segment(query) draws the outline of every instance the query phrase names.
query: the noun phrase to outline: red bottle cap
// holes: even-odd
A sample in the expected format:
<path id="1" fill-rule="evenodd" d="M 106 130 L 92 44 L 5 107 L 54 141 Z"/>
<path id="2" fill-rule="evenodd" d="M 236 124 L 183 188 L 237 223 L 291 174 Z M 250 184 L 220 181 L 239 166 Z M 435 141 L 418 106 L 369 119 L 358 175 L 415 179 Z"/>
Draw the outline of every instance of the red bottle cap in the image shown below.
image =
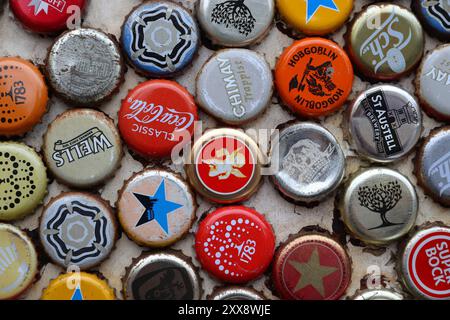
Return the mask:
<path id="1" fill-rule="evenodd" d="M 86 2 L 85 0 L 10 0 L 10 6 L 12 11 L 18 20 L 27 28 L 34 32 L 43 33 L 54 33 L 59 32 L 67 28 L 67 23 L 76 12 L 70 6 L 78 6 L 80 11 L 84 9 Z"/>
<path id="2" fill-rule="evenodd" d="M 198 119 L 197 108 L 193 97 L 187 90 L 175 82 L 166 80 L 152 80 L 140 84 L 130 92 L 125 100 L 123 100 L 121 108 L 119 112 L 119 129 L 122 136 L 128 146 L 136 152 L 146 157 L 151 157 L 162 158 L 170 156 L 172 149 L 181 142 L 186 134 L 193 135 L 195 121 Z"/>
<path id="3" fill-rule="evenodd" d="M 219 209 L 211 213 L 201 222 L 196 235 L 195 247 L 198 258 L 204 269 L 222 281 L 234 283 L 244 283 L 257 278 L 262 275 L 269 265 L 272 259 L 275 248 L 275 236 L 270 225 L 262 215 L 254 210 L 241 206 L 232 206 Z"/>

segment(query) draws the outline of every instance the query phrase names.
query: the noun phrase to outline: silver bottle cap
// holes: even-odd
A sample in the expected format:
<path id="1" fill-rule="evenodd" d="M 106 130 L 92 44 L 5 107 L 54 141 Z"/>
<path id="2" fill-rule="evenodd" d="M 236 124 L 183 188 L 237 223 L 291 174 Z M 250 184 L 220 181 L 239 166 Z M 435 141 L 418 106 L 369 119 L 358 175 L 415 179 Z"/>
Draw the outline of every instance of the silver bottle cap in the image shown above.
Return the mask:
<path id="1" fill-rule="evenodd" d="M 385 168 L 373 168 L 362 171 L 352 178 L 347 185 L 343 196 L 340 203 L 342 219 L 351 233 L 356 237 L 369 244 L 378 245 L 383 245 L 391 242 L 407 234 L 414 225 L 416 220 L 418 208 L 418 200 L 414 187 L 406 177 L 399 173 L 393 170 Z"/>
<path id="2" fill-rule="evenodd" d="M 199 104 L 206 112 L 228 124 L 236 125 L 245 123 L 255 118 L 263 112 L 271 102 L 273 87 L 273 79 L 271 70 L 264 58 L 255 52 L 244 49 L 226 49 L 218 52 L 207 61 L 200 72 L 197 78 L 197 100 Z"/>
<path id="3" fill-rule="evenodd" d="M 420 108 L 417 102 L 413 96 L 404 90 L 390 85 L 380 85 L 371 88 L 360 94 L 353 102 L 348 110 L 348 129 L 353 146 L 360 155 L 372 161 L 384 163 L 395 161 L 407 155 L 416 145 L 420 137 L 422 126 L 422 117 Z"/>
<path id="4" fill-rule="evenodd" d="M 281 193 L 294 201 L 307 202 L 311 202 L 320 201 L 336 189 L 340 184 L 343 178 L 345 170 L 345 158 L 341 148 L 335 137 L 326 129 L 317 124 L 306 122 L 288 125 L 282 129 L 279 136 L 279 141 L 273 142 L 272 157 L 272 164 L 279 168 L 276 174 L 272 176 L 272 180 Z"/>
<path id="5" fill-rule="evenodd" d="M 353 295 L 352 300 L 403 300 L 403 296 L 398 293 L 388 289 L 365 289 L 367 290 L 359 291 L 354 297 Z"/>
<path id="6" fill-rule="evenodd" d="M 254 290 L 250 288 L 232 286 L 230 287 L 222 288 L 215 290 L 209 298 L 209 300 L 263 300 L 265 299 L 261 294 Z"/>

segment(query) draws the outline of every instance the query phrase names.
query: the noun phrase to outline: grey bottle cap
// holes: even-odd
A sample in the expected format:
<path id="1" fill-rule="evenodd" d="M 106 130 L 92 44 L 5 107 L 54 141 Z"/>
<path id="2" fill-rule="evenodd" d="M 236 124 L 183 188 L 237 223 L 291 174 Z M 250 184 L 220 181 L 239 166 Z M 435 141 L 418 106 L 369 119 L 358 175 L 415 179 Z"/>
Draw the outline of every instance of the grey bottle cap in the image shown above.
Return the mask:
<path id="1" fill-rule="evenodd" d="M 273 20 L 275 11 L 274 0 L 199 0 L 197 11 L 198 20 L 204 31 L 212 41 L 220 45 L 232 47 L 241 47 L 250 45 L 262 39 L 269 30 Z"/>
<path id="2" fill-rule="evenodd" d="M 206 112 L 228 124 L 236 125 L 245 123 L 255 118 L 263 112 L 271 102 L 273 90 L 273 81 L 271 69 L 263 57 L 252 51 L 244 49 L 227 49 L 220 51 L 211 57 L 204 65 L 197 78 L 197 100 L 199 104 Z"/>
<path id="3" fill-rule="evenodd" d="M 327 130 L 319 125 L 313 123 L 305 122 L 288 125 L 281 130 L 278 141 L 273 142 L 272 157 L 272 164 L 279 168 L 276 174 L 272 176 L 272 180 L 281 193 L 294 201 L 307 202 L 313 202 L 321 200 L 335 190 L 340 184 L 343 178 L 345 170 L 345 158 L 341 148 L 335 137 Z"/>
<path id="4" fill-rule="evenodd" d="M 404 90 L 390 85 L 381 85 L 370 88 L 359 95 L 353 102 L 348 110 L 348 128 L 353 146 L 360 155 L 372 161 L 384 163 L 395 161 L 407 155 L 415 146 L 419 140 L 422 128 L 422 117 L 420 108 L 417 102 L 413 96 Z"/>
<path id="5" fill-rule="evenodd" d="M 215 290 L 209 298 L 209 300 L 264 300 L 264 297 L 256 291 L 250 288 L 241 287 L 237 287 L 233 286 L 233 287 L 222 288 Z"/>
<path id="6" fill-rule="evenodd" d="M 341 201 L 341 215 L 344 222 L 349 230 L 354 236 L 367 243 L 375 245 L 384 245 L 400 238 L 408 233 L 414 225 L 416 220 L 418 209 L 418 202 L 416 193 L 414 187 L 406 177 L 396 171 L 385 168 L 371 168 L 363 171 L 357 174 L 347 183 L 345 191 Z"/>
<path id="7" fill-rule="evenodd" d="M 354 297 L 353 295 L 352 300 L 403 300 L 403 296 L 398 293 L 388 289 L 365 289 L 367 290 L 359 291 Z"/>

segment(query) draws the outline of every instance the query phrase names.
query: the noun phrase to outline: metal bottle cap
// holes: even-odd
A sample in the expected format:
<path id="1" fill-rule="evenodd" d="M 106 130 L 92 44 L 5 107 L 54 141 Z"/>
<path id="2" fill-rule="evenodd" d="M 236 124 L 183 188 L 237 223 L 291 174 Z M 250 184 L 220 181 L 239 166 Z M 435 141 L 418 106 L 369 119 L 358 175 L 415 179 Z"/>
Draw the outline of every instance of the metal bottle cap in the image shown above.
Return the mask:
<path id="1" fill-rule="evenodd" d="M 201 26 L 204 31 L 213 42 L 223 46 L 236 47 L 241 47 L 250 45 L 262 39 L 267 33 L 272 23 L 275 12 L 274 0 L 200 0 L 197 9 L 197 16 Z"/>
<path id="2" fill-rule="evenodd" d="M 443 0 L 434 1 L 428 0 L 418 0 L 416 1 L 412 1 L 411 4 L 413 11 L 420 20 L 425 29 L 427 30 L 430 36 L 436 37 L 446 42 L 450 41 L 450 2 Z"/>
<path id="3" fill-rule="evenodd" d="M 124 230 L 130 238 L 139 244 L 154 247 L 163 247 L 168 246 L 174 243 L 184 236 L 189 230 L 195 220 L 196 204 L 194 196 L 189 186 L 179 176 L 167 171 L 159 170 L 145 170 L 131 177 L 125 184 L 119 194 L 119 199 L 117 204 L 119 220 Z"/>
<path id="4" fill-rule="evenodd" d="M 126 300 L 199 300 L 201 296 L 201 281 L 197 272 L 187 257 L 180 253 L 172 253 L 162 252 L 160 253 L 145 254 L 138 258 L 127 271 L 127 275 L 124 279 L 124 295 Z"/>
<path id="5" fill-rule="evenodd" d="M 412 12 L 405 8 L 395 4 L 382 3 L 368 6 L 364 9 L 352 20 L 345 36 L 346 40 L 346 50 L 349 54 L 357 69 L 362 75 L 371 79 L 384 81 L 397 79 L 412 72 L 416 66 L 421 60 L 424 48 L 424 36 L 421 24 Z"/>
<path id="6" fill-rule="evenodd" d="M 38 270 L 38 265 L 37 254 L 33 244 L 26 234 L 16 227 L 8 224 L 0 224 L 0 300 L 18 298 L 33 282 Z"/>
<path id="7" fill-rule="evenodd" d="M 40 222 L 40 230 L 39 228 L 41 242 L 47 254 L 54 262 L 63 267 L 75 266 L 82 270 L 91 268 L 99 264 L 108 257 L 113 249 L 117 236 L 117 226 L 114 213 L 109 205 L 99 197 L 85 193 L 78 193 L 64 193 L 53 199 L 47 204 L 43 211 Z"/>
<path id="8" fill-rule="evenodd" d="M 54 91 L 69 102 L 78 106 L 86 106 L 93 107 L 111 97 L 122 83 L 125 69 L 118 43 L 110 36 L 100 31 L 93 29 L 82 28 L 69 31 L 60 36 L 55 42 L 48 53 L 47 60 L 46 71 L 50 84 Z"/>
<path id="9" fill-rule="evenodd" d="M 406 177 L 399 173 L 393 170 L 385 168 L 373 168 L 361 172 L 356 175 L 347 183 L 345 191 L 340 203 L 341 216 L 348 229 L 354 236 L 367 243 L 375 245 L 382 245 L 387 244 L 400 238 L 407 234 L 414 225 L 416 220 L 418 209 L 418 200 L 414 187 Z"/>
<path id="10" fill-rule="evenodd" d="M 272 180 L 281 193 L 295 201 L 308 202 L 312 202 L 321 200 L 327 196 L 339 186 L 343 178 L 345 170 L 345 157 L 339 144 L 333 135 L 327 130 L 319 125 L 313 123 L 303 122 L 288 125 L 282 129 L 279 136 L 279 140 L 274 143 L 272 151 L 272 164 L 278 162 L 278 169 L 276 174 L 272 176 Z"/>
<path id="11" fill-rule="evenodd" d="M 403 296 L 391 290 L 387 289 L 368 289 L 358 292 L 357 293 L 357 294 L 352 297 L 352 300 L 403 300 Z"/>
<path id="12" fill-rule="evenodd" d="M 233 287 L 228 287 L 216 289 L 208 298 L 210 300 L 265 300 L 265 297 L 264 297 L 254 289 L 243 287 L 231 286 Z"/>
<path id="13" fill-rule="evenodd" d="M 198 75 L 196 93 L 198 103 L 206 112 L 228 124 L 235 125 L 246 123 L 255 118 L 263 112 L 271 102 L 273 90 L 273 81 L 271 69 L 263 57 L 253 51 L 242 49 L 229 49 L 219 51 L 207 61 Z"/>
<path id="14" fill-rule="evenodd" d="M 58 116 L 49 126 L 45 135 L 43 149 L 44 157 L 49 169 L 56 178 L 64 183 L 74 187 L 86 188 L 99 185 L 112 176 L 120 165 L 123 153 L 121 139 L 113 121 L 102 112 L 89 109 L 72 109 Z"/>
<path id="15" fill-rule="evenodd" d="M 402 89 L 389 85 L 379 85 L 371 88 L 361 93 L 353 102 L 347 112 L 347 118 L 348 128 L 353 146 L 360 155 L 372 161 L 384 163 L 395 161 L 407 155 L 415 146 L 419 140 L 422 128 L 422 117 L 420 108 L 414 97 Z"/>

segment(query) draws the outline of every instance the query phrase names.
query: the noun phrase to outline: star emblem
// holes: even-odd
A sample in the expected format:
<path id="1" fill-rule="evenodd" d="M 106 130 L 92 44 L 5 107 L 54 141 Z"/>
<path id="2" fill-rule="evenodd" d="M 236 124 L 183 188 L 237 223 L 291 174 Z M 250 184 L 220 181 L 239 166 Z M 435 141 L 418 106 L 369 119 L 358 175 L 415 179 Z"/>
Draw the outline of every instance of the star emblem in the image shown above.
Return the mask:
<path id="1" fill-rule="evenodd" d="M 48 3 L 47 3 L 42 0 L 31 0 L 31 1 L 28 5 L 28 7 L 33 7 L 33 5 L 35 9 L 34 14 L 37 15 L 42 11 L 44 11 L 47 15 L 49 6 Z"/>
<path id="2" fill-rule="evenodd" d="M 154 220 L 156 220 L 165 233 L 169 234 L 167 215 L 180 208 L 184 206 L 167 200 L 165 190 L 165 184 L 163 179 L 160 184 L 157 190 L 153 196 L 144 195 L 135 193 L 133 193 L 140 203 L 145 207 L 145 211 L 138 222 L 136 226 L 137 227 L 141 226 Z"/>
<path id="3" fill-rule="evenodd" d="M 75 290 L 71 298 L 71 300 L 84 300 L 83 297 L 81 289 L 79 285 L 78 285 Z"/>
<path id="4" fill-rule="evenodd" d="M 320 265 L 320 259 L 319 254 L 317 248 L 315 248 L 310 257 L 308 262 L 304 263 L 301 263 L 297 261 L 290 260 L 289 264 L 296 269 L 296 271 L 300 274 L 300 278 L 297 283 L 294 292 L 296 292 L 310 285 L 316 289 L 323 298 L 325 295 L 325 291 L 323 283 L 323 278 L 335 272 L 337 268 L 325 266 Z"/>
<path id="5" fill-rule="evenodd" d="M 307 13 L 306 18 L 306 22 L 307 24 L 310 20 L 315 14 L 320 7 L 322 7 L 333 10 L 337 12 L 339 12 L 339 10 L 337 6 L 334 1 L 335 0 L 305 0 L 306 2 L 306 11 Z"/>

